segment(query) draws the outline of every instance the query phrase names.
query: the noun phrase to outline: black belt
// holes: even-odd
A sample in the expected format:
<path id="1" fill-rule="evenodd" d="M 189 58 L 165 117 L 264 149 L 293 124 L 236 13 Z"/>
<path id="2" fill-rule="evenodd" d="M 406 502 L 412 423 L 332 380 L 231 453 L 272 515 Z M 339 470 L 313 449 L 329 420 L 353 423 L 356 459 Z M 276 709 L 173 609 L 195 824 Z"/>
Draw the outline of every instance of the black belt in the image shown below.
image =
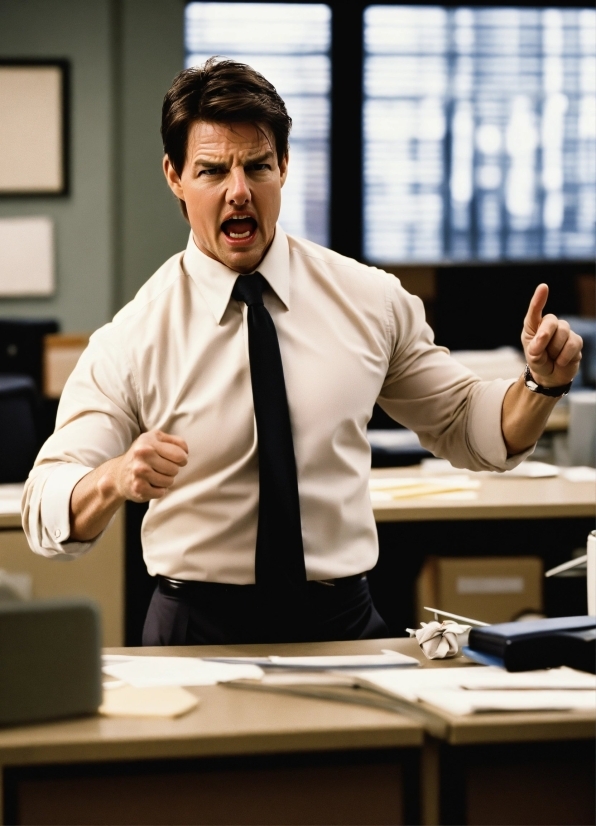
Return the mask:
<path id="1" fill-rule="evenodd" d="M 253 584 L 245 585 L 189 580 L 179 580 L 159 575 L 157 575 L 159 592 L 165 595 L 178 597 L 196 595 L 207 591 L 225 593 L 229 593 L 242 590 L 246 592 L 252 589 L 256 590 L 257 586 Z M 306 583 L 309 588 L 324 587 L 343 587 L 348 586 L 360 580 L 366 579 L 366 574 L 361 573 L 345 577 L 325 580 L 311 580 Z"/>

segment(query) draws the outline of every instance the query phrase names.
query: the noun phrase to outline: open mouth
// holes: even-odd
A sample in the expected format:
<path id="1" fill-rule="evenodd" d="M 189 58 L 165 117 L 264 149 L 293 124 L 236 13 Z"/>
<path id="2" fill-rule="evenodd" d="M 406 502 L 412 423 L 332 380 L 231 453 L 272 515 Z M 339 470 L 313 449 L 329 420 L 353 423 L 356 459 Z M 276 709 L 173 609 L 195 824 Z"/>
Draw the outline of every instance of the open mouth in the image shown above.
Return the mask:
<path id="1" fill-rule="evenodd" d="M 232 240 L 248 240 L 256 233 L 257 227 L 257 223 L 255 219 L 249 216 L 245 216 L 239 215 L 226 220 L 222 223 L 221 228 L 225 235 Z"/>

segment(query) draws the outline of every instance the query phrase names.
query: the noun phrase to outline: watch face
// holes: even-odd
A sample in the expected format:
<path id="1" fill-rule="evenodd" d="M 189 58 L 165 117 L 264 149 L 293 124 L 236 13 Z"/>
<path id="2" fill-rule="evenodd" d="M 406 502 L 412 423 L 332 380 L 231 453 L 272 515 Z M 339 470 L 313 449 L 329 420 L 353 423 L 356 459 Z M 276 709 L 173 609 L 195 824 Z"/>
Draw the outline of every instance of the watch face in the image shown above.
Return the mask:
<path id="1" fill-rule="evenodd" d="M 572 384 L 572 381 L 567 385 L 556 387 L 547 388 L 540 385 L 533 379 L 529 366 L 527 364 L 524 374 L 524 382 L 526 387 L 531 391 L 550 397 L 559 397 L 568 394 Z"/>

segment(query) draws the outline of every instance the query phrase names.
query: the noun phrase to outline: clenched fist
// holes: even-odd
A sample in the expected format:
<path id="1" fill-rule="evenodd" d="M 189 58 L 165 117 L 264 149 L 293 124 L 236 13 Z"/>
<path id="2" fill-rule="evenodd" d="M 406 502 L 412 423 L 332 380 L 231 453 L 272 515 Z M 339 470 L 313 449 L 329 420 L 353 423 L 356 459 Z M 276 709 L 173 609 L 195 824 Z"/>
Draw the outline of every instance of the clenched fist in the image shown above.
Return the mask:
<path id="1" fill-rule="evenodd" d="M 105 529 L 113 515 L 126 500 L 141 502 L 161 498 L 173 484 L 180 469 L 186 465 L 188 460 L 188 447 L 184 439 L 155 430 L 143 434 L 137 438 L 126 453 L 107 461 L 83 477 L 73 488 L 70 503 L 70 541 L 92 541 Z"/>
<path id="2" fill-rule="evenodd" d="M 143 434 L 136 439 L 127 452 L 120 457 L 117 465 L 114 469 L 114 481 L 119 495 L 124 499 L 140 502 L 161 498 L 173 484 L 180 469 L 186 465 L 188 460 L 188 447 L 184 439 L 155 430 Z"/>

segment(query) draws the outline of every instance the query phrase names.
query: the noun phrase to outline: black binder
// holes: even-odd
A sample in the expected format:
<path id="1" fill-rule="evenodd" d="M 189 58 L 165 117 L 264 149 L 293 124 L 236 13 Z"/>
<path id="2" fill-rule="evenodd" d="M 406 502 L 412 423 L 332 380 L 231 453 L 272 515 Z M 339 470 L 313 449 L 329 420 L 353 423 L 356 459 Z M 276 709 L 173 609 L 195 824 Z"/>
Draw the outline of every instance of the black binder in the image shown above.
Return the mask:
<path id="1" fill-rule="evenodd" d="M 527 622 L 512 622 L 470 629 L 468 648 L 471 656 L 505 667 L 509 671 L 526 671 L 560 666 L 564 665 L 596 674 L 596 617 L 585 616 L 543 619 Z"/>

